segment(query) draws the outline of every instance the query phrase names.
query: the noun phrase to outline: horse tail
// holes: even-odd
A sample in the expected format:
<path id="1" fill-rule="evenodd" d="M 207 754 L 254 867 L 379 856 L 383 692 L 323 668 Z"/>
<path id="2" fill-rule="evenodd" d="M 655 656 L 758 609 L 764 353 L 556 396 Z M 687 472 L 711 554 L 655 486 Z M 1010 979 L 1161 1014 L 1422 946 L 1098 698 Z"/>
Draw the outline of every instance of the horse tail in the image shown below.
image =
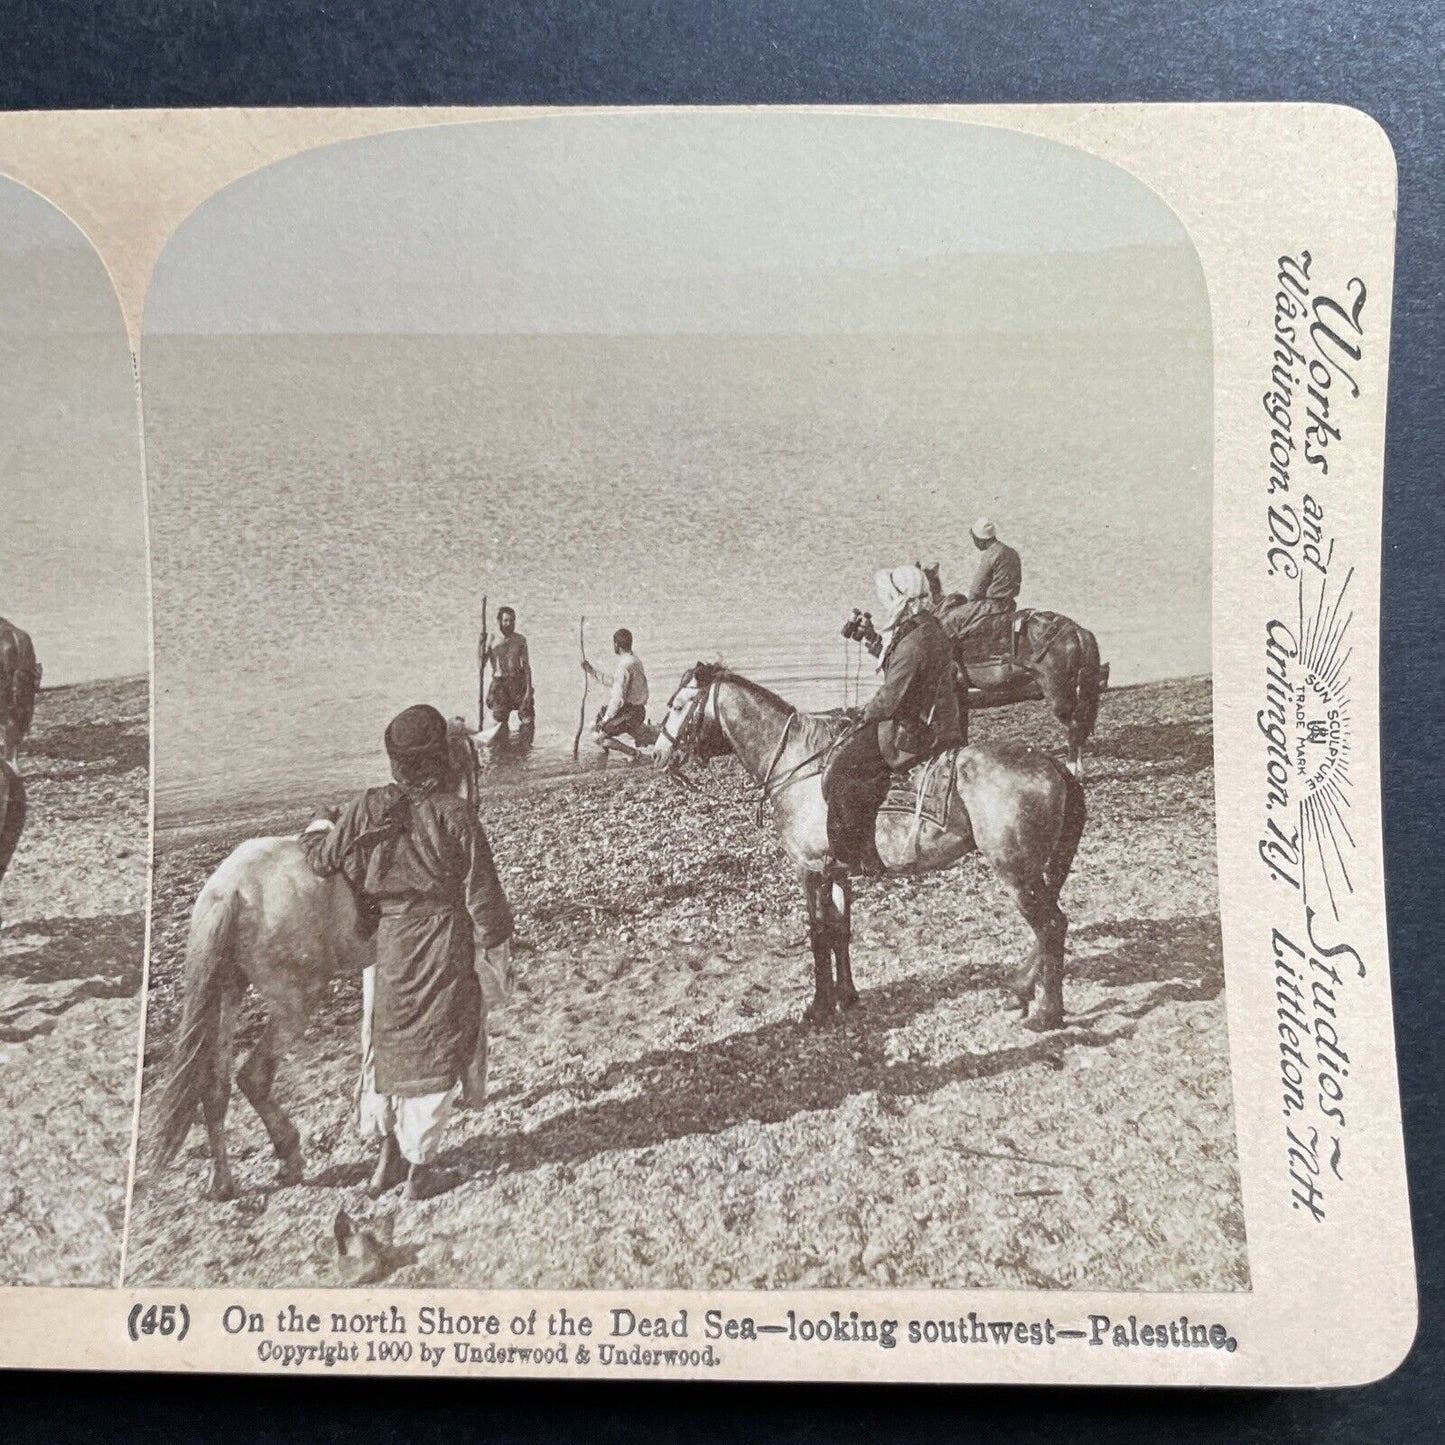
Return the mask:
<path id="1" fill-rule="evenodd" d="M 19 840 L 27 816 L 27 797 L 23 779 L 16 769 L 7 762 L 0 760 L 0 788 L 4 788 L 0 800 L 0 880 L 4 877 Z"/>
<path id="2" fill-rule="evenodd" d="M 1075 698 L 1069 728 L 1070 744 L 1077 758 L 1078 751 L 1092 734 L 1096 724 L 1103 680 L 1097 640 L 1092 632 L 1075 623 L 1080 649 L 1080 659 L 1075 681 Z"/>
<path id="3" fill-rule="evenodd" d="M 228 1066 L 219 1059 L 220 1017 L 227 992 L 236 978 L 235 938 L 240 899 L 234 887 L 217 903 L 203 897 L 192 920 L 186 958 L 183 1014 L 174 1049 L 172 1067 L 159 1099 L 159 1123 L 151 1159 L 152 1170 L 158 1173 L 170 1163 L 186 1139 L 199 1103 L 213 1083 L 217 1068 Z"/>
<path id="4" fill-rule="evenodd" d="M 1058 772 L 1065 785 L 1064 809 L 1060 830 L 1043 871 L 1045 880 L 1056 901 L 1069 874 L 1086 821 L 1087 812 L 1083 785 L 1071 771 L 1059 764 Z"/>

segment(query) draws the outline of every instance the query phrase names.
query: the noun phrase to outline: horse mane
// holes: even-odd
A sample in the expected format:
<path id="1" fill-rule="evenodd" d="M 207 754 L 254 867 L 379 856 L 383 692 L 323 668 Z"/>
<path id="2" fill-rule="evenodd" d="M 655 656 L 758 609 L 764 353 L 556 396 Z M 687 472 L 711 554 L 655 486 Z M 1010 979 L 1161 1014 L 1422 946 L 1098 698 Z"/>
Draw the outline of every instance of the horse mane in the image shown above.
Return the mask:
<path id="1" fill-rule="evenodd" d="M 795 729 L 809 747 L 821 751 L 843 734 L 852 724 L 847 716 L 834 713 L 809 713 L 796 708 L 785 699 L 765 686 L 719 663 L 698 665 L 694 670 L 695 681 L 704 688 L 716 681 L 728 681 L 754 697 L 777 705 L 780 709 L 793 712 L 796 718 Z"/>

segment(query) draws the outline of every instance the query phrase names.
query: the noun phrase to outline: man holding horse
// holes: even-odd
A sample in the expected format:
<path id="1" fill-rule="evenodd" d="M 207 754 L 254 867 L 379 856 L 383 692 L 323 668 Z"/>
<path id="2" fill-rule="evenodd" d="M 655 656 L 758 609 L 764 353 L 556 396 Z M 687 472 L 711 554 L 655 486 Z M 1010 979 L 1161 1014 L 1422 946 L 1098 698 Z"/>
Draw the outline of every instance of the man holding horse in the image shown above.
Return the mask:
<path id="1" fill-rule="evenodd" d="M 840 742 L 830 758 L 824 780 L 829 845 L 834 859 L 868 875 L 884 872 L 874 839 L 876 818 L 894 772 L 905 772 L 937 751 L 961 743 L 963 735 L 950 640 L 928 606 L 931 595 L 927 579 L 920 567 L 908 566 L 879 571 L 874 582 L 883 607 L 884 643 L 880 665 L 884 682 L 865 707 L 860 721 Z"/>
<path id="2" fill-rule="evenodd" d="M 342 873 L 376 916 L 376 966 L 365 991 L 362 1131 L 381 1140 L 381 1151 L 368 1191 L 374 1198 L 406 1179 L 406 1198 L 426 1199 L 457 1182 L 434 1165 L 452 1108 L 480 1106 L 485 1092 L 487 1010 L 510 993 L 512 915 L 499 881 L 487 838 L 473 810 L 454 793 L 446 721 L 434 707 L 410 707 L 393 719 L 384 736 L 394 783 L 362 793 L 330 830 L 307 835 L 312 866 L 320 874 Z"/>

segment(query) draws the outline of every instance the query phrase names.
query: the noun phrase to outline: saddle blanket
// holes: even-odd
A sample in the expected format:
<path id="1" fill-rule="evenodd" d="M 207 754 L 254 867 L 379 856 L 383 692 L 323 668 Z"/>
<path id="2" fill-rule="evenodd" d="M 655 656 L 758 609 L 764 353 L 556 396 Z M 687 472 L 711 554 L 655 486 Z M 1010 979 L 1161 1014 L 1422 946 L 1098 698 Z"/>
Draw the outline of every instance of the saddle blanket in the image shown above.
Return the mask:
<path id="1" fill-rule="evenodd" d="M 957 755 L 957 749 L 950 749 L 916 766 L 905 774 L 896 774 L 891 778 L 889 790 L 878 814 L 903 814 L 911 818 L 919 817 L 940 828 L 946 826 L 954 787 Z"/>

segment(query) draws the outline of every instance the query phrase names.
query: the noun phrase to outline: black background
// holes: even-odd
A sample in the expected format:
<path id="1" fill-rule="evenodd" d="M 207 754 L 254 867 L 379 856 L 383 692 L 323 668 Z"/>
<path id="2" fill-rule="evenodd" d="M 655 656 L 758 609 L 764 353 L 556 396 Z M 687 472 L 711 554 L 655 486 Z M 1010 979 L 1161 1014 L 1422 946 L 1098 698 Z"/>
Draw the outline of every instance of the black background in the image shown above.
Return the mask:
<path id="1" fill-rule="evenodd" d="M 1442 279 L 1445 273 L 1445 173 L 1441 143 L 1442 4 L 1212 0 L 962 0 L 933 4 L 907 0 L 726 0 L 722 3 L 555 0 L 251 3 L 246 0 L 96 0 L 96 4 L 0 0 L 0 109 L 273 105 L 1310 100 L 1359 106 L 1384 124 L 1399 158 L 1400 204 L 1386 467 L 1383 749 L 1392 962 L 1421 1297 L 1421 1332 L 1408 1362 L 1386 1382 L 1346 1392 L 1077 1391 L 1020 1389 L 592 1385 L 250 1380 L 0 1374 L 0 1434 L 11 1440 L 356 1439 L 369 1445 L 479 1437 L 515 1441 L 890 1440 L 1194 1439 L 1372 1441 L 1445 1439 L 1445 1401 L 1435 1380 L 1442 1364 L 1441 1121 L 1435 1092 L 1445 941 L 1438 911 L 1445 816 L 1440 688 L 1445 638 L 1437 592 L 1442 573 Z M 1281 177 L 1280 210 L 1291 207 L 1288 177 Z"/>

